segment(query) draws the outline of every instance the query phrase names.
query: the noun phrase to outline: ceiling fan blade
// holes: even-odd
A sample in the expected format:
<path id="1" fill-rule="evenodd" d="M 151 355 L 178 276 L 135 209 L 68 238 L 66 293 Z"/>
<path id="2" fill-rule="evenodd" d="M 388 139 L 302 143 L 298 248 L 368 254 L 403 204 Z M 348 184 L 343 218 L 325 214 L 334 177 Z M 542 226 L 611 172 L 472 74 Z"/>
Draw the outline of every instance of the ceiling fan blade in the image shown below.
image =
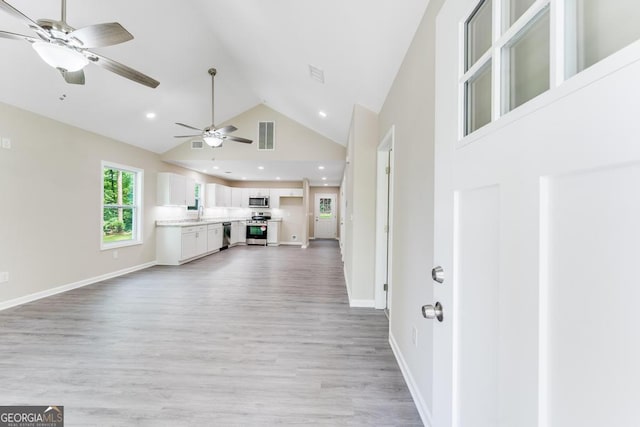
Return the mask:
<path id="1" fill-rule="evenodd" d="M 0 38 L 12 39 L 19 40 L 24 40 L 33 43 L 39 40 L 37 39 L 29 36 L 8 32 L 4 31 L 0 31 Z"/>
<path id="2" fill-rule="evenodd" d="M 187 128 L 201 132 L 204 130 L 200 129 L 199 129 L 195 127 L 185 124 L 177 122 L 174 124 Z"/>
<path id="3" fill-rule="evenodd" d="M 30 27 L 35 30 L 39 30 L 44 31 L 37 23 L 9 4 L 4 1 L 5 0 L 0 0 L 0 10 L 4 10 L 7 13 L 23 21 Z"/>
<path id="4" fill-rule="evenodd" d="M 69 37 L 75 39 L 80 42 L 83 48 L 87 48 L 102 47 L 114 45 L 128 41 L 134 38 L 122 25 L 116 22 L 111 23 L 106 23 L 91 25 L 78 29 L 70 33 Z"/>
<path id="5" fill-rule="evenodd" d="M 237 130 L 238 129 L 234 126 L 230 125 L 215 130 L 216 133 L 222 134 L 226 134 L 231 133 Z"/>
<path id="6" fill-rule="evenodd" d="M 71 84 L 84 85 L 85 83 L 85 75 L 83 71 L 83 70 L 76 71 L 74 72 L 70 72 L 65 70 L 59 69 L 60 72 L 67 83 Z"/>
<path id="7" fill-rule="evenodd" d="M 254 141 L 247 139 L 243 138 L 234 136 L 225 136 L 224 139 L 227 140 L 244 143 L 250 144 Z"/>
<path id="8" fill-rule="evenodd" d="M 185 135 L 173 136 L 176 138 L 187 138 L 200 137 L 203 135 L 199 134 L 195 134 L 197 135 Z"/>
<path id="9" fill-rule="evenodd" d="M 159 84 L 158 81 L 148 76 L 125 65 L 93 52 L 89 52 L 91 56 L 88 58 L 97 65 L 103 68 L 135 82 L 155 89 Z"/>

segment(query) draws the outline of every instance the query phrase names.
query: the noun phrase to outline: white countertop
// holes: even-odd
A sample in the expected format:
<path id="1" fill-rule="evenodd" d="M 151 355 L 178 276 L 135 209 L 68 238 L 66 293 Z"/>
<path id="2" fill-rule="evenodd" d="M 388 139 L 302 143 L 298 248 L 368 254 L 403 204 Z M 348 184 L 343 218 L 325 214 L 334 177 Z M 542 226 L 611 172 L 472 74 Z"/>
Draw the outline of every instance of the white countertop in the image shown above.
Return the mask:
<path id="1" fill-rule="evenodd" d="M 204 218 L 199 221 L 194 219 L 186 219 L 164 220 L 160 220 L 156 221 L 156 227 L 184 227 L 204 225 L 215 224 L 226 222 L 243 221 L 251 220 L 248 218 Z M 282 221 L 282 218 L 274 218 L 267 221 Z"/>

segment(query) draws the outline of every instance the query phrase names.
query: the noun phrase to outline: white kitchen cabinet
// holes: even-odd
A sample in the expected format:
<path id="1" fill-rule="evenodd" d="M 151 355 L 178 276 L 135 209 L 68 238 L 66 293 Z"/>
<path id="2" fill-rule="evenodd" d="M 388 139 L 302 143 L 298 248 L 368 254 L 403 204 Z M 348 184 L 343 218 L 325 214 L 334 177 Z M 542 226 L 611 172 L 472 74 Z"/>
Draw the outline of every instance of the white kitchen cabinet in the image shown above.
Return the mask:
<path id="1" fill-rule="evenodd" d="M 186 177 L 173 173 L 158 173 L 157 178 L 157 199 L 156 204 L 160 206 L 187 206 L 187 184 Z"/>
<path id="2" fill-rule="evenodd" d="M 280 189 L 279 193 L 280 197 L 303 197 L 303 189 L 301 188 L 282 188 L 284 189 Z"/>
<path id="3" fill-rule="evenodd" d="M 303 190 L 298 188 L 275 188 L 270 190 L 270 207 L 276 209 L 280 209 L 280 199 L 283 197 L 303 197 Z"/>
<path id="4" fill-rule="evenodd" d="M 239 229 L 238 233 L 239 233 L 238 239 L 238 243 L 246 243 L 246 232 L 247 226 L 246 221 L 239 221 Z"/>
<path id="5" fill-rule="evenodd" d="M 279 246 L 279 239 L 280 221 L 268 221 L 267 226 L 267 244 L 273 246 Z"/>
<path id="6" fill-rule="evenodd" d="M 223 207 L 227 207 L 231 206 L 231 188 L 220 184 L 206 184 L 206 207 L 209 208 Z"/>
<path id="7" fill-rule="evenodd" d="M 245 200 L 244 195 L 245 193 L 243 188 L 236 188 L 232 187 L 231 190 L 231 205 L 229 206 L 233 207 L 240 208 L 248 206 L 248 200 L 249 199 Z M 244 201 L 244 205 L 246 206 L 243 206 L 243 200 Z"/>
<path id="8" fill-rule="evenodd" d="M 192 226 L 158 227 L 156 235 L 156 259 L 158 264 L 163 265 L 178 265 L 208 253 L 208 245 L 207 226 L 203 225 L 201 226 Z"/>
<path id="9" fill-rule="evenodd" d="M 186 193 L 185 197 L 186 201 L 186 206 L 195 206 L 196 200 L 195 195 L 196 183 L 195 179 L 189 177 L 185 177 L 185 181 Z"/>
<path id="10" fill-rule="evenodd" d="M 239 243 L 246 243 L 246 221 L 231 221 L 231 228 L 230 245 L 236 245 Z"/>
<path id="11" fill-rule="evenodd" d="M 249 192 L 248 196 L 251 197 L 269 197 L 270 195 L 270 189 L 266 188 L 248 188 Z"/>
<path id="12" fill-rule="evenodd" d="M 211 252 L 219 250 L 222 246 L 223 238 L 223 229 L 222 224 L 209 224 L 207 228 L 207 252 Z"/>

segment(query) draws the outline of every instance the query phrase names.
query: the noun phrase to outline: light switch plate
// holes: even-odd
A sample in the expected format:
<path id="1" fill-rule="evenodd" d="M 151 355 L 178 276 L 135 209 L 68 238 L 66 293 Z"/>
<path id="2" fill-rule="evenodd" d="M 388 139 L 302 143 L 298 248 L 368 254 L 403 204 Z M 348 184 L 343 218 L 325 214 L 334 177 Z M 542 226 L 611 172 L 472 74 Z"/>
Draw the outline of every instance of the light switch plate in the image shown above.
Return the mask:
<path id="1" fill-rule="evenodd" d="M 0 272 L 0 283 L 5 283 L 9 281 L 9 273 L 7 272 Z"/>
<path id="2" fill-rule="evenodd" d="M 4 149 L 11 149 L 11 141 L 9 138 L 3 137 L 1 141 L 3 150 Z"/>

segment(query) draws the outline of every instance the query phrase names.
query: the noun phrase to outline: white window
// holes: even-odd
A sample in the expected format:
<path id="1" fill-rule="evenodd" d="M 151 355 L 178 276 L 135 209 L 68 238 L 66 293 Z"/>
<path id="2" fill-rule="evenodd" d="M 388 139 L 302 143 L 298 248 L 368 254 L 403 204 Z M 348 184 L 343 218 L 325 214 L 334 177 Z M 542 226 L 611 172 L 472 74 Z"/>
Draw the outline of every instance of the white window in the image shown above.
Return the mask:
<path id="1" fill-rule="evenodd" d="M 141 219 L 142 211 L 141 207 L 142 193 L 143 171 L 133 167 L 106 162 L 102 162 L 102 206 L 101 249 L 107 249 L 138 244 L 142 244 L 141 233 Z"/>
<path id="2" fill-rule="evenodd" d="M 258 150 L 275 150 L 275 122 L 271 121 L 263 121 L 259 122 L 258 129 Z"/>
<path id="3" fill-rule="evenodd" d="M 567 79 L 618 51 L 640 38 L 640 1 L 634 0 L 480 0 L 461 22 L 462 29 L 460 85 L 462 119 L 460 129 L 463 138 L 553 88 L 560 85 Z"/>

